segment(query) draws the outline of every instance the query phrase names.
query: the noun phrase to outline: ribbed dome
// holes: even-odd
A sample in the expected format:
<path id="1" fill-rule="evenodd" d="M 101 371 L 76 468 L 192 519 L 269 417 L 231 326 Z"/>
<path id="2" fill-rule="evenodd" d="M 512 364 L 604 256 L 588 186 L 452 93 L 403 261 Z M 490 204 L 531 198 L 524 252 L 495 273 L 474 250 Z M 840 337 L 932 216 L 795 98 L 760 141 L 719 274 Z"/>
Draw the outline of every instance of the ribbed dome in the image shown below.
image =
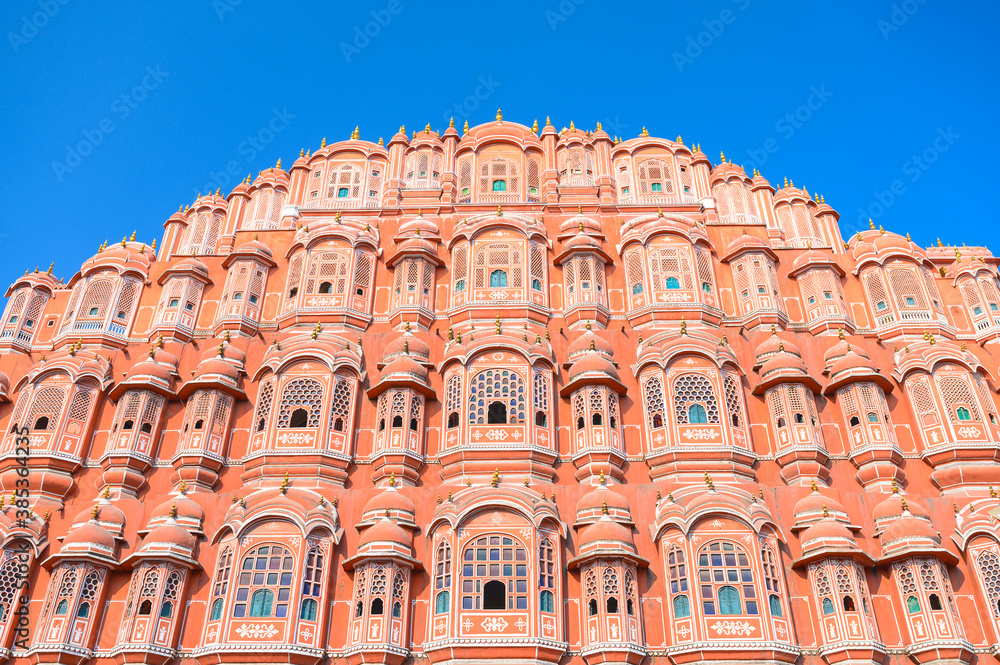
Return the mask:
<path id="1" fill-rule="evenodd" d="M 829 366 L 833 363 L 842 358 L 850 351 L 852 351 L 863 358 L 870 359 L 863 346 L 853 343 L 846 339 L 841 331 L 839 341 L 824 353 L 824 360 L 826 365 Z"/>
<path id="2" fill-rule="evenodd" d="M 772 356 L 783 350 L 786 353 L 796 356 L 801 357 L 801 353 L 797 345 L 778 336 L 772 325 L 772 334 L 763 341 L 755 350 L 755 355 L 758 363 L 762 363 Z"/>
<path id="3" fill-rule="evenodd" d="M 744 234 L 735 238 L 727 247 L 726 254 L 731 255 L 741 250 L 770 249 L 769 245 L 763 240 L 755 235 Z"/>
<path id="4" fill-rule="evenodd" d="M 589 545 L 612 542 L 623 543 L 634 548 L 634 542 L 631 530 L 615 521 L 605 514 L 601 519 L 586 527 L 580 535 L 581 550 Z"/>
<path id="5" fill-rule="evenodd" d="M 440 235 L 440 227 L 434 222 L 421 216 L 417 216 L 400 224 L 397 230 L 398 236 L 411 235 L 417 235 L 435 237 Z"/>
<path id="6" fill-rule="evenodd" d="M 409 548 L 412 542 L 410 534 L 387 518 L 383 518 L 365 531 L 359 541 L 359 548 L 375 543 L 386 542 L 397 544 Z"/>
<path id="7" fill-rule="evenodd" d="M 383 358 L 386 360 L 399 355 L 407 354 L 414 356 L 422 361 L 426 361 L 429 357 L 430 353 L 429 345 L 418 337 L 408 332 L 400 336 L 397 336 L 385 346 Z"/>
<path id="8" fill-rule="evenodd" d="M 898 518 L 906 512 L 916 516 L 929 518 L 929 514 L 926 508 L 916 500 L 908 499 L 897 493 L 894 493 L 876 505 L 873 510 L 873 518 L 878 525 L 892 519 Z M 906 510 L 904 511 L 904 501 Z"/>
<path id="9" fill-rule="evenodd" d="M 817 491 L 812 491 L 796 503 L 793 512 L 797 522 L 805 520 L 812 516 L 813 517 L 825 511 L 833 515 L 847 517 L 846 511 L 842 504 L 834 498 L 826 496 Z"/>
<path id="10" fill-rule="evenodd" d="M 412 515 L 415 511 L 413 503 L 404 495 L 394 488 L 389 488 L 384 491 L 380 492 L 370 499 L 365 505 L 362 512 L 364 516 L 371 514 L 384 515 L 386 510 L 395 513 L 401 512 Z"/>
<path id="11" fill-rule="evenodd" d="M 207 279 L 209 278 L 209 270 L 205 264 L 198 260 L 193 258 L 188 258 L 179 261 L 170 268 L 170 272 L 193 272 Z"/>
<path id="12" fill-rule="evenodd" d="M 221 376 L 236 382 L 239 378 L 239 371 L 231 364 L 218 357 L 217 358 L 205 361 L 199 364 L 195 373 L 195 378 L 199 378 L 216 375 Z"/>
<path id="13" fill-rule="evenodd" d="M 806 366 L 800 358 L 785 352 L 780 352 L 771 356 L 762 366 L 760 370 L 760 374 L 762 378 L 766 378 L 771 374 L 778 372 L 783 372 L 794 371 L 806 374 L 808 370 Z"/>
<path id="14" fill-rule="evenodd" d="M 194 549 L 196 542 L 194 536 L 184 529 L 179 526 L 172 518 L 166 523 L 156 527 L 149 532 L 142 542 L 142 548 L 154 547 L 158 545 L 173 547 L 179 547 L 190 551 Z"/>
<path id="15" fill-rule="evenodd" d="M 399 355 L 392 360 L 382 369 L 381 380 L 384 380 L 390 377 L 405 377 L 414 378 L 422 382 L 426 383 L 428 379 L 428 372 L 427 368 L 417 362 L 411 357 L 407 355 Z"/>
<path id="16" fill-rule="evenodd" d="M 571 383 L 579 379 L 586 377 L 605 377 L 613 379 L 616 382 L 621 382 L 617 371 L 613 364 L 602 355 L 596 352 L 591 352 L 586 354 L 581 358 L 573 363 L 569 371 L 569 380 Z"/>
<path id="17" fill-rule="evenodd" d="M 71 529 L 62 543 L 62 550 L 85 550 L 93 546 L 103 550 L 107 553 L 113 552 L 115 548 L 115 540 L 113 535 L 95 521 L 91 521 Z"/>
<path id="18" fill-rule="evenodd" d="M 581 354 L 588 352 L 592 345 L 596 351 L 609 358 L 613 358 L 613 348 L 610 342 L 608 342 L 588 329 L 568 345 L 568 355 L 571 360 Z"/>
<path id="19" fill-rule="evenodd" d="M 606 505 L 609 513 L 617 515 L 630 515 L 630 507 L 625 497 L 604 485 L 599 486 L 583 495 L 577 504 L 576 508 L 578 517 L 603 512 Z"/>
<path id="20" fill-rule="evenodd" d="M 126 377 L 126 381 L 130 381 L 138 379 L 151 379 L 161 383 L 168 384 L 171 379 L 171 374 L 165 367 L 151 360 L 147 360 L 133 365 L 127 372 Z"/>
<path id="21" fill-rule="evenodd" d="M 823 545 L 836 545 L 840 540 L 841 546 L 845 545 L 857 547 L 857 543 L 849 529 L 843 523 L 831 517 L 819 521 L 808 527 L 801 535 L 801 539 L 803 550 Z"/>
<path id="22" fill-rule="evenodd" d="M 194 521 L 200 525 L 205 518 L 205 512 L 199 504 L 191 499 L 185 494 L 179 494 L 159 504 L 154 510 L 152 514 L 152 519 L 168 517 L 176 506 L 176 514 L 175 519 L 179 522 Z"/>
<path id="23" fill-rule="evenodd" d="M 578 214 L 563 221 L 560 226 L 560 234 L 575 233 L 601 233 L 602 230 L 598 221 L 589 218 L 581 214 Z"/>
<path id="24" fill-rule="evenodd" d="M 255 238 L 238 246 L 235 251 L 241 253 L 260 253 L 269 258 L 273 257 L 272 250 Z"/>
<path id="25" fill-rule="evenodd" d="M 936 545 L 940 543 L 940 537 L 928 520 L 908 515 L 894 520 L 891 524 L 884 529 L 880 536 L 881 543 L 886 544 L 905 539 L 920 539 L 933 541 Z"/>

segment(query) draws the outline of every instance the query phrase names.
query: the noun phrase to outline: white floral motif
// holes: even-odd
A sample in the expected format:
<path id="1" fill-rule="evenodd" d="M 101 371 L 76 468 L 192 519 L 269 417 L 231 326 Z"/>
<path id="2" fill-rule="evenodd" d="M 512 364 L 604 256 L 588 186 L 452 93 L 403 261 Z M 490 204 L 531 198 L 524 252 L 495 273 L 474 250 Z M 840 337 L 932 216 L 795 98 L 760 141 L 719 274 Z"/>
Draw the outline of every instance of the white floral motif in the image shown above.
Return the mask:
<path id="1" fill-rule="evenodd" d="M 505 300 L 510 297 L 508 293 L 504 291 L 494 291 L 489 293 L 489 297 L 494 300 Z"/>
<path id="2" fill-rule="evenodd" d="M 241 637 L 245 639 L 270 639 L 279 632 L 273 624 L 242 624 L 235 632 Z"/>
<path id="3" fill-rule="evenodd" d="M 289 433 L 282 433 L 278 438 L 279 442 L 284 445 L 292 445 L 307 444 L 312 442 L 313 435 L 308 433 Z"/>
<path id="4" fill-rule="evenodd" d="M 719 431 L 707 429 L 687 429 L 682 432 L 683 437 L 689 440 L 714 440 L 719 437 Z"/>
<path id="5" fill-rule="evenodd" d="M 492 441 L 498 441 L 506 439 L 508 435 L 506 431 L 495 429 L 491 429 L 486 433 L 486 437 Z"/>
<path id="6" fill-rule="evenodd" d="M 959 428 L 958 433 L 962 436 L 968 438 L 980 436 L 981 432 L 978 428 L 970 426 Z"/>
<path id="7" fill-rule="evenodd" d="M 710 627 L 718 633 L 731 636 L 736 635 L 749 635 L 755 632 L 755 627 L 746 621 L 718 621 Z"/>
<path id="8" fill-rule="evenodd" d="M 502 632 L 508 625 L 504 619 L 496 617 L 489 617 L 491 618 L 484 619 L 481 625 L 488 632 Z"/>

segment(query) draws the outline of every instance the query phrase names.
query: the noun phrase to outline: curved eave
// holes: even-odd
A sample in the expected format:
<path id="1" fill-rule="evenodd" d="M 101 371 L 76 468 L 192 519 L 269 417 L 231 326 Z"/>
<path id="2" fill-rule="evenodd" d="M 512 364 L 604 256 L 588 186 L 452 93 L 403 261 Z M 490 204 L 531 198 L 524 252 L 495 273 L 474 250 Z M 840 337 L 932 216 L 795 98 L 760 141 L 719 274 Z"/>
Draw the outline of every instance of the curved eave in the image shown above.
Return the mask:
<path id="1" fill-rule="evenodd" d="M 601 385 L 614 389 L 619 395 L 625 395 L 628 389 L 620 382 L 605 374 L 593 374 L 585 373 L 576 377 L 564 386 L 560 391 L 560 397 L 567 397 L 576 390 L 584 386 Z"/>
<path id="2" fill-rule="evenodd" d="M 620 549 L 603 548 L 599 548 L 578 556 L 571 559 L 567 562 L 567 570 L 574 570 L 584 563 L 597 559 L 625 559 L 631 561 L 641 568 L 646 568 L 649 564 L 648 560 L 632 552 Z"/>
<path id="3" fill-rule="evenodd" d="M 885 554 L 877 559 L 876 565 L 886 565 L 901 559 L 917 556 L 928 556 L 937 558 L 949 565 L 956 565 L 959 561 L 959 557 L 943 547 L 937 546 L 926 547 L 924 546 L 910 546 Z"/>
<path id="4" fill-rule="evenodd" d="M 123 570 L 130 570 L 139 564 L 145 561 L 158 562 L 168 562 L 177 564 L 190 570 L 198 570 L 202 569 L 201 564 L 193 558 L 176 553 L 160 552 L 149 552 L 139 551 L 129 556 L 120 563 Z"/>
<path id="5" fill-rule="evenodd" d="M 507 228 L 522 234 L 529 240 L 536 237 L 541 239 L 549 250 L 553 247 L 551 241 L 547 236 L 543 225 L 530 222 L 520 215 L 484 217 L 467 224 L 455 225 L 452 236 L 446 243 L 446 249 L 451 250 L 457 241 L 464 240 L 471 241 L 479 234 L 498 228 Z"/>
<path id="6" fill-rule="evenodd" d="M 436 392 L 427 384 L 407 375 L 392 375 L 382 379 L 368 390 L 367 394 L 370 399 L 374 399 L 387 390 L 393 388 L 410 388 L 420 393 L 430 400 L 436 400 Z"/>
<path id="7" fill-rule="evenodd" d="M 819 268 L 829 268 L 835 272 L 841 278 L 846 276 L 846 272 L 834 259 L 830 258 L 829 260 L 821 260 L 811 261 L 792 269 L 789 273 L 789 278 L 796 278 L 803 273 L 809 270 Z"/>
<path id="8" fill-rule="evenodd" d="M 614 260 L 603 248 L 598 247 L 579 248 L 575 247 L 565 249 L 552 260 L 555 265 L 560 265 L 575 254 L 594 254 L 602 258 L 606 265 L 614 264 Z"/>
<path id="9" fill-rule="evenodd" d="M 839 388 L 850 383 L 866 381 L 877 383 L 886 393 L 890 393 L 894 387 L 892 382 L 886 377 L 879 373 L 866 370 L 854 370 L 842 374 L 835 379 L 831 380 L 823 391 L 823 395 L 831 395 Z"/>
<path id="10" fill-rule="evenodd" d="M 139 381 L 135 381 L 129 380 L 116 384 L 109 393 L 109 397 L 116 402 L 122 395 L 130 390 L 144 390 L 152 392 L 164 397 L 169 400 L 177 399 L 177 395 L 171 390 L 153 382 Z"/>
<path id="11" fill-rule="evenodd" d="M 765 255 L 777 264 L 779 261 L 778 257 L 770 247 L 764 246 L 743 246 L 729 253 L 720 259 L 720 262 L 727 263 L 749 253 L 761 253 Z"/>
<path id="12" fill-rule="evenodd" d="M 204 285 L 211 285 L 213 282 L 208 275 L 188 267 L 182 267 L 178 268 L 168 267 L 157 280 L 157 284 L 162 285 L 169 279 L 173 277 L 185 276 L 189 276 Z"/>
<path id="13" fill-rule="evenodd" d="M 438 258 L 436 254 L 428 249 L 403 249 L 397 251 L 390 257 L 386 261 L 386 266 L 392 268 L 407 258 L 422 258 L 437 267 L 442 267 L 446 264 Z M 435 242 L 439 242 L 439 239 L 434 239 Z"/>
<path id="14" fill-rule="evenodd" d="M 810 375 L 801 373 L 797 371 L 777 372 L 762 380 L 752 389 L 752 394 L 757 395 L 762 394 L 769 389 L 777 385 L 784 384 L 801 384 L 807 386 L 814 394 L 820 394 L 824 391 L 822 385 Z"/>
<path id="15" fill-rule="evenodd" d="M 200 389 L 215 390 L 228 394 L 238 400 L 244 400 L 248 399 L 244 391 L 237 386 L 232 386 L 220 381 L 216 381 L 204 377 L 186 381 L 177 391 L 177 399 L 186 400 L 188 396 Z"/>
<path id="16" fill-rule="evenodd" d="M 792 562 L 792 567 L 801 567 L 825 558 L 849 558 L 870 567 L 876 563 L 876 560 L 866 552 L 858 548 L 844 547 L 823 546 L 803 555 Z"/>
<path id="17" fill-rule="evenodd" d="M 362 554 L 358 554 L 344 561 L 343 568 L 347 571 L 351 571 L 359 565 L 369 561 L 385 561 L 389 560 L 401 563 L 417 571 L 422 571 L 423 567 L 422 563 L 414 557 L 392 552 L 376 553 L 375 551 Z"/>
<path id="18" fill-rule="evenodd" d="M 278 266 L 273 258 L 257 250 L 249 251 L 242 251 L 237 249 L 227 256 L 223 262 L 222 267 L 227 269 L 235 262 L 242 259 L 244 260 L 249 259 L 263 264 L 272 269 Z"/>
<path id="19" fill-rule="evenodd" d="M 50 570 L 57 564 L 65 561 L 72 562 L 89 562 L 116 571 L 122 570 L 122 566 L 120 562 L 112 556 L 108 555 L 90 552 L 59 552 L 45 559 L 41 564 L 46 570 Z"/>

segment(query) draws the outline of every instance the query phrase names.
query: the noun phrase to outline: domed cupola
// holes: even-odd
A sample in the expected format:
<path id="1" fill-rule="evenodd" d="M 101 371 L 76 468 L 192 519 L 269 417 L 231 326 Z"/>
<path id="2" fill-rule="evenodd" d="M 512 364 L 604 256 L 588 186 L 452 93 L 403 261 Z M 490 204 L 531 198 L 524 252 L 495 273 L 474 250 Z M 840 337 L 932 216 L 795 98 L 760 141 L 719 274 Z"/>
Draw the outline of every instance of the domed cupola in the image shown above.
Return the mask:
<path id="1" fill-rule="evenodd" d="M 71 529 L 82 526 L 92 521 L 96 522 L 100 527 L 108 532 L 117 540 L 125 541 L 124 532 L 126 517 L 124 513 L 110 501 L 110 488 L 106 487 L 97 501 L 96 506 L 82 511 L 74 518 Z"/>
<path id="2" fill-rule="evenodd" d="M 362 521 L 358 526 L 372 525 L 387 515 L 396 523 L 411 529 L 417 528 L 415 521 L 415 509 L 412 501 L 397 489 L 394 477 L 391 476 L 388 486 L 384 490 L 380 491 L 367 502 L 362 511 Z"/>
<path id="3" fill-rule="evenodd" d="M 632 525 L 632 519 L 628 502 L 622 495 L 608 487 L 604 474 L 602 473 L 597 487 L 583 495 L 576 505 L 576 520 L 575 527 L 580 528 L 596 522 L 606 514 L 618 523 Z"/>
<path id="4" fill-rule="evenodd" d="M 118 539 L 100 523 L 100 515 L 103 507 L 99 504 L 90 509 L 90 519 L 73 524 L 63 540 L 59 551 L 43 562 L 43 566 L 50 569 L 62 561 L 88 561 L 104 567 L 117 570 L 120 566 L 116 556 Z"/>

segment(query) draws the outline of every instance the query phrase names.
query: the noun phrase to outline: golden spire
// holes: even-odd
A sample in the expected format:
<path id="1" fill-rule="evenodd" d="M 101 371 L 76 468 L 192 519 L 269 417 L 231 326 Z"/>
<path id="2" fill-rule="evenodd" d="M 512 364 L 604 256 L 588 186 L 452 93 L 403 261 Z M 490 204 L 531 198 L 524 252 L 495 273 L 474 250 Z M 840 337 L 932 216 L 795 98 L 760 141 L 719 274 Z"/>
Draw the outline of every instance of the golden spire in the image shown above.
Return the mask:
<path id="1" fill-rule="evenodd" d="M 463 135 L 467 135 L 469 131 L 469 127 L 468 120 L 465 120 L 463 128 Z"/>
<path id="2" fill-rule="evenodd" d="M 395 475 L 393 470 L 390 475 L 389 484 L 388 482 L 389 487 L 394 487 L 395 483 Z"/>
<path id="3" fill-rule="evenodd" d="M 356 126 L 350 136 L 351 140 L 358 140 L 359 136 L 359 126 Z"/>
<path id="4" fill-rule="evenodd" d="M 175 519 L 177 516 L 177 508 L 176 503 L 173 503 L 170 510 L 168 514 L 170 518 Z"/>
<path id="5" fill-rule="evenodd" d="M 326 147 L 327 141 L 326 142 L 326 137 L 323 137 L 321 144 L 321 149 Z"/>
<path id="6" fill-rule="evenodd" d="M 455 127 L 453 115 L 449 120 L 449 128 L 453 128 Z"/>
<path id="7" fill-rule="evenodd" d="M 495 323 L 495 327 L 496 333 L 497 335 L 501 334 L 501 326 L 499 314 L 498 312 L 496 315 Z"/>
<path id="8" fill-rule="evenodd" d="M 811 489 L 813 492 L 817 492 L 818 490 L 815 479 L 814 477 L 811 481 Z"/>
<path id="9" fill-rule="evenodd" d="M 609 513 L 608 507 L 606 501 L 607 500 L 603 501 L 602 502 L 602 512 L 604 515 L 608 515 Z"/>
<path id="10" fill-rule="evenodd" d="M 727 160 L 724 154 L 724 152 L 720 151 L 720 156 L 722 165 L 723 164 L 725 164 Z"/>
<path id="11" fill-rule="evenodd" d="M 280 169 L 282 168 L 281 163 L 281 158 L 279 157 L 276 164 L 275 168 Z M 221 191 L 221 187 L 216 193 L 216 196 L 218 196 L 220 191 Z"/>
<path id="12" fill-rule="evenodd" d="M 645 137 L 649 137 L 649 133 L 645 126 L 642 127 L 641 136 Z"/>
<path id="13" fill-rule="evenodd" d="M 573 121 L 571 120 L 569 128 L 570 131 L 576 131 L 575 125 Z"/>
<path id="14" fill-rule="evenodd" d="M 290 472 L 286 471 L 283 478 L 280 488 L 279 488 L 282 495 L 286 495 L 289 485 L 289 473 Z"/>
<path id="15" fill-rule="evenodd" d="M 54 262 L 52 262 L 49 267 L 47 271 L 47 274 L 51 275 L 54 267 Z"/>
<path id="16" fill-rule="evenodd" d="M 679 145 L 684 145 L 683 139 L 681 135 L 678 135 L 676 139 L 676 143 L 681 144 Z"/>
<path id="17" fill-rule="evenodd" d="M 605 474 L 603 470 L 602 470 L 600 474 L 599 481 L 600 486 L 604 486 L 606 482 Z"/>
<path id="18" fill-rule="evenodd" d="M 496 216 L 498 217 L 502 217 L 503 215 L 502 207 L 499 204 L 496 212 Z"/>
<path id="19" fill-rule="evenodd" d="M 500 108 L 497 109 L 496 118 L 498 124 L 502 124 L 503 119 L 502 112 Z"/>
<path id="20" fill-rule="evenodd" d="M 823 515 L 824 519 L 829 517 L 829 512 L 826 504 L 824 502 L 823 507 Z"/>
<path id="21" fill-rule="evenodd" d="M 493 473 L 492 479 L 491 483 L 494 488 L 498 487 L 500 476 L 498 467 L 496 467 Z"/>

